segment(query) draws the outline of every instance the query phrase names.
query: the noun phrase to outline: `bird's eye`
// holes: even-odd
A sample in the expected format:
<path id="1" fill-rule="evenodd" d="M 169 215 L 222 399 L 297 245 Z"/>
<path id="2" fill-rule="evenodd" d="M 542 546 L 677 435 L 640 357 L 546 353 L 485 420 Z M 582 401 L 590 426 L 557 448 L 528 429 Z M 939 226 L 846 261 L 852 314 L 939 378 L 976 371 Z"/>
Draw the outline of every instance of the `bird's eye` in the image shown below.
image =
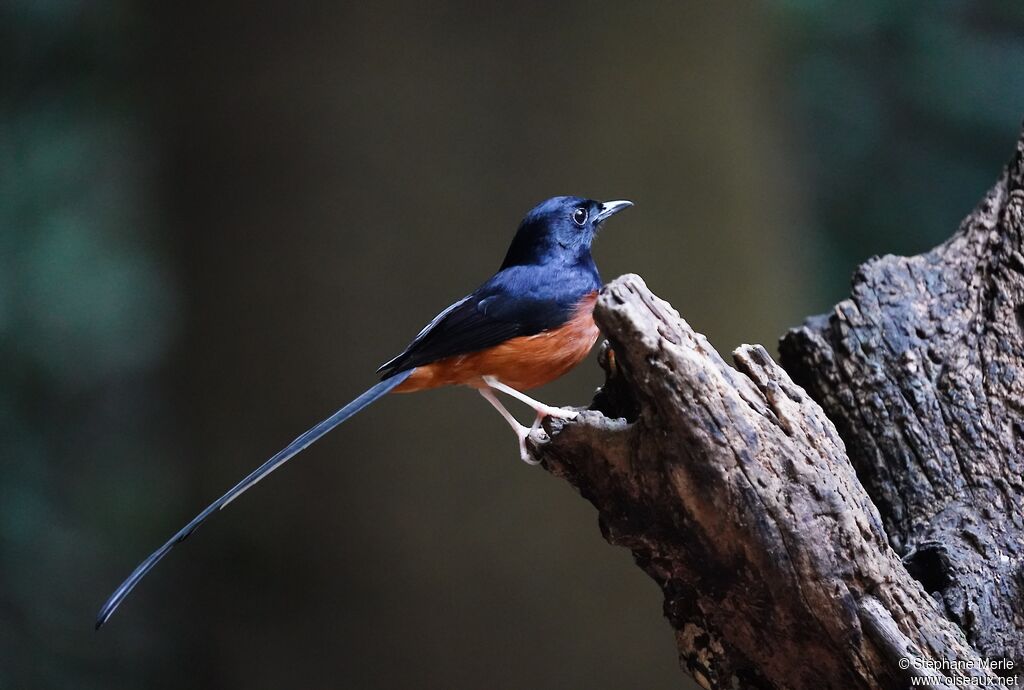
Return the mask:
<path id="1" fill-rule="evenodd" d="M 579 226 L 584 226 L 587 221 L 588 217 L 588 211 L 584 208 L 580 207 L 575 210 L 572 216 L 572 220 Z"/>

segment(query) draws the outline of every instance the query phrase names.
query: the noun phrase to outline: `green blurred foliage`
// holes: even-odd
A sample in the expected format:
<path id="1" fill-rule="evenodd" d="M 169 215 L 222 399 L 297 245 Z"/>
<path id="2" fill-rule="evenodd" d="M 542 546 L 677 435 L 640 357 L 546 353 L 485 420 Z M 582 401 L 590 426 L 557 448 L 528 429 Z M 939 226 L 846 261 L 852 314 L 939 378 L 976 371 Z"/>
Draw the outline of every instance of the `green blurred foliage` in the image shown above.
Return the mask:
<path id="1" fill-rule="evenodd" d="M 852 269 L 873 253 L 917 253 L 944 239 L 988 187 L 1009 154 L 1024 107 L 1024 11 L 1018 2 L 892 2 L 526 3 L 492 8 L 457 2 L 295 5 L 8 0 L 0 5 L 0 688 L 219 687 L 656 687 L 680 682 L 656 587 L 597 535 L 592 510 L 559 483 L 516 465 L 514 441 L 484 404 L 462 391 L 388 400 L 309 452 L 300 465 L 260 486 L 149 579 L 101 634 L 91 633 L 92 617 L 105 596 L 142 556 L 256 462 L 372 380 L 370 373 L 439 309 L 494 269 L 517 217 L 542 196 L 563 192 L 634 198 L 639 204 L 603 235 L 595 252 L 606 276 L 637 270 L 723 350 L 745 341 L 771 343 L 783 330 L 844 296 Z M 539 397 L 580 404 L 600 378 L 589 363 Z"/>
<path id="2" fill-rule="evenodd" d="M 980 199 L 1012 151 L 1024 105 L 1024 4 L 1010 1 L 982 2 L 955 0 L 921 3 L 778 0 L 769 3 L 779 21 L 787 74 L 785 97 L 791 105 L 793 136 L 804 152 L 804 179 L 814 182 L 805 189 L 812 211 L 808 233 L 823 238 L 828 270 L 820 273 L 820 306 L 826 307 L 846 295 L 851 267 L 875 254 L 917 254 L 942 241 Z"/>
<path id="3" fill-rule="evenodd" d="M 102 562 L 122 522 L 145 517 L 147 503 L 128 500 L 118 506 L 96 501 L 96 491 L 128 464 L 140 469 L 138 474 L 117 477 L 129 487 L 161 480 L 173 494 L 173 480 L 153 464 L 132 464 L 131 458 L 160 456 L 164 450 L 151 444 L 165 431 L 166 404 L 152 376 L 166 355 L 176 329 L 175 289 L 148 206 L 151 153 L 140 118 L 143 106 L 124 91 L 126 67 L 134 62 L 124 40 L 127 19 L 115 5 L 100 10 L 78 2 L 19 2 L 0 6 L 0 385 L 0 688 L 109 687 L 114 677 L 143 684 L 154 672 L 154 660 L 143 646 L 120 637 L 125 646 L 93 649 L 81 645 L 88 622 L 82 588 L 100 580 Z M 115 676 L 100 667 L 124 664 Z"/>

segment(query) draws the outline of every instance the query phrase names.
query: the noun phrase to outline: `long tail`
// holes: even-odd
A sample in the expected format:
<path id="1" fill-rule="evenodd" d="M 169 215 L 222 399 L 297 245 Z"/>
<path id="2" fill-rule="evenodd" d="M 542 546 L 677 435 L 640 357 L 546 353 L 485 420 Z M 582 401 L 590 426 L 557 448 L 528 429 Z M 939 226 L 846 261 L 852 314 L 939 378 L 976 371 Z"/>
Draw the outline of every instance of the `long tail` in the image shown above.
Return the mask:
<path id="1" fill-rule="evenodd" d="M 160 547 L 138 565 L 128 578 L 114 591 L 99 611 L 96 622 L 97 630 L 107 621 L 116 609 L 143 577 L 176 545 L 184 540 L 214 513 L 224 508 L 243 493 L 280 466 L 339 425 L 399 385 L 413 373 L 412 369 L 394 375 L 373 386 L 332 415 L 305 432 L 247 476 L 225 494 L 210 505 Z"/>

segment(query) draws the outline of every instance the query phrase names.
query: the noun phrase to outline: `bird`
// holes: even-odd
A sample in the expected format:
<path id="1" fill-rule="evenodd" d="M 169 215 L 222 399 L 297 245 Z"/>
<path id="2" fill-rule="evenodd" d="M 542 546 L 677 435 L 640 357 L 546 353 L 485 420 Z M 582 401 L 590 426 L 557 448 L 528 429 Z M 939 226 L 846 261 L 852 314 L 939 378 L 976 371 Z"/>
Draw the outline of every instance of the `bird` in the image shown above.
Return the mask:
<path id="1" fill-rule="evenodd" d="M 401 353 L 378 368 L 381 380 L 333 414 L 309 429 L 219 497 L 137 566 L 109 597 L 98 613 L 95 626 L 98 631 L 138 583 L 176 546 L 192 534 L 203 522 L 318 439 L 388 393 L 409 393 L 457 384 L 473 388 L 492 405 L 516 433 L 521 460 L 534 465 L 525 441 L 546 416 L 571 420 L 578 414 L 573 410 L 545 405 L 523 393 L 560 377 L 586 358 L 600 334 L 592 314 L 602 282 L 591 252 L 592 243 L 605 220 L 634 204 L 625 200 L 601 202 L 577 196 L 555 196 L 537 205 L 522 219 L 498 271 L 475 290 L 437 314 Z M 532 427 L 521 424 L 495 395 L 500 392 L 528 405 L 536 414 Z"/>

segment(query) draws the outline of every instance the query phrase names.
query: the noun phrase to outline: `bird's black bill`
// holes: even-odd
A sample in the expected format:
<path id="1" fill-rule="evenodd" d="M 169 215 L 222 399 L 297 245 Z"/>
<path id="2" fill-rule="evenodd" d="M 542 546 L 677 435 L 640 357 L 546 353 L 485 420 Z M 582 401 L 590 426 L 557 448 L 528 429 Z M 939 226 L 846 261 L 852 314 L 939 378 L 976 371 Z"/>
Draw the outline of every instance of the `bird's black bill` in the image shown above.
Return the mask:
<path id="1" fill-rule="evenodd" d="M 399 385 L 416 370 L 410 369 L 388 378 L 375 385 L 332 415 L 307 431 L 247 476 L 229 491 L 206 508 L 162 546 L 145 559 L 111 595 L 99 612 L 95 626 L 97 630 L 106 622 L 120 604 L 138 583 L 174 546 L 183 541 L 214 513 L 219 511 L 266 476 L 337 426 Z"/>
<path id="2" fill-rule="evenodd" d="M 613 215 L 634 205 L 633 202 L 626 200 L 617 200 L 613 201 L 603 202 L 600 206 L 599 212 L 595 219 L 595 223 L 600 223 Z"/>

